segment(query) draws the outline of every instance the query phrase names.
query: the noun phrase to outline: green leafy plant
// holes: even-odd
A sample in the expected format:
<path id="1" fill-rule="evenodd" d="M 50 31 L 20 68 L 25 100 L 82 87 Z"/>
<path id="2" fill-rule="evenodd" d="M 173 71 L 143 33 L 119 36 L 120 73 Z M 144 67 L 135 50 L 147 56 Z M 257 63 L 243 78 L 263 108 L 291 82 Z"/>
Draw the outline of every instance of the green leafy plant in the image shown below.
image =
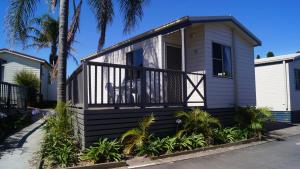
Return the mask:
<path id="1" fill-rule="evenodd" d="M 189 138 L 191 142 L 191 148 L 193 149 L 202 147 L 206 146 L 205 138 L 204 138 L 203 134 L 191 134 L 193 135 L 189 136 Z"/>
<path id="2" fill-rule="evenodd" d="M 264 126 L 267 122 L 272 120 L 272 114 L 270 110 L 271 109 L 265 108 L 247 107 L 245 108 L 239 108 L 236 114 L 236 120 L 238 124 L 239 127 L 243 129 L 247 129 L 252 132 L 253 132 L 255 136 L 261 138 L 261 134 L 263 130 Z"/>
<path id="3" fill-rule="evenodd" d="M 71 165 L 77 163 L 78 159 L 78 148 L 76 140 L 72 137 L 60 134 L 61 133 L 51 132 L 46 134 L 44 141 L 42 145 L 42 155 L 43 157 L 47 162 L 50 166 L 57 166 L 66 167 Z"/>
<path id="4" fill-rule="evenodd" d="M 152 113 L 150 116 L 145 116 L 141 122 L 139 122 L 139 126 L 136 128 L 129 130 L 122 135 L 120 139 L 120 140 L 124 145 L 124 149 L 123 151 L 125 155 L 132 153 L 132 151 L 136 148 L 140 148 L 144 145 L 145 141 L 149 138 L 148 127 L 149 129 L 150 125 L 154 123 L 155 119 L 155 118 Z"/>
<path id="5" fill-rule="evenodd" d="M 50 167 L 55 166 L 65 167 L 70 166 L 78 162 L 78 151 L 79 153 L 78 143 L 75 138 L 73 132 L 73 126 L 71 122 L 71 116 L 68 110 L 68 103 L 58 102 L 56 109 L 56 113 L 47 119 L 46 124 L 44 128 L 46 132 L 42 146 L 41 153 L 42 156 Z"/>
<path id="6" fill-rule="evenodd" d="M 176 138 L 167 136 L 163 138 L 155 137 L 152 136 L 146 144 L 138 149 L 138 155 L 144 155 L 146 154 L 151 156 L 155 156 L 159 155 L 173 152 L 174 148 L 175 150 L 176 142 Z"/>
<path id="7" fill-rule="evenodd" d="M 14 80 L 16 83 L 16 84 L 27 87 L 27 92 L 28 104 L 32 106 L 33 106 L 36 104 L 37 100 L 37 95 L 39 90 L 40 82 L 39 77 L 38 79 L 37 75 L 30 71 L 23 69 L 25 70 L 23 70 L 19 72 L 14 76 Z"/>
<path id="8" fill-rule="evenodd" d="M 188 150 L 192 149 L 192 144 L 191 137 L 188 137 L 184 135 L 180 137 L 177 137 L 176 140 L 176 149 L 179 150 Z"/>
<path id="9" fill-rule="evenodd" d="M 121 154 L 120 149 L 121 151 L 121 146 L 117 140 L 109 141 L 106 137 L 105 139 L 101 139 L 96 143 L 92 146 L 84 151 L 81 157 L 81 161 L 82 160 L 90 161 L 94 163 L 103 162 L 120 161 L 121 159 Z"/>
<path id="10" fill-rule="evenodd" d="M 182 125 L 183 129 L 179 130 L 177 133 L 178 136 L 180 136 L 185 133 L 186 133 L 189 135 L 195 133 L 193 134 L 198 134 L 202 133 L 205 138 L 208 139 L 211 137 L 212 133 L 212 128 L 216 126 L 220 126 L 220 124 L 219 120 L 213 117 L 208 113 L 197 108 L 196 108 L 189 112 L 177 112 L 175 116 L 177 118 L 181 119 L 182 121 Z"/>
<path id="11" fill-rule="evenodd" d="M 240 140 L 247 139 L 248 135 L 248 134 L 247 130 L 243 130 L 235 127 L 230 127 L 232 128 L 221 128 L 215 129 L 213 130 L 213 134 L 214 142 L 217 144 L 221 144 L 225 143 L 234 142 Z"/>

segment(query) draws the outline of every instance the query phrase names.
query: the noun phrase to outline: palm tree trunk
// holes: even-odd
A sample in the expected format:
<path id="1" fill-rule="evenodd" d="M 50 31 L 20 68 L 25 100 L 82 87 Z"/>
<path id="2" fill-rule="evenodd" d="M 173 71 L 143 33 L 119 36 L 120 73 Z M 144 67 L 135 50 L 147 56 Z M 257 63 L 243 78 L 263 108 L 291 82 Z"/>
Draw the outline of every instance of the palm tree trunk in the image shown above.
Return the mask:
<path id="1" fill-rule="evenodd" d="M 57 84 L 57 101 L 60 101 L 65 102 L 66 100 L 66 76 L 67 58 L 67 54 L 68 56 L 67 49 L 67 44 L 68 24 L 69 4 L 69 0 L 60 0 L 60 4 L 59 23 L 59 44 L 58 65 Z"/>
<path id="2" fill-rule="evenodd" d="M 53 41 L 51 47 L 51 52 L 49 60 L 51 65 L 53 66 L 56 64 L 57 58 L 56 60 L 57 56 L 57 46 Z"/>

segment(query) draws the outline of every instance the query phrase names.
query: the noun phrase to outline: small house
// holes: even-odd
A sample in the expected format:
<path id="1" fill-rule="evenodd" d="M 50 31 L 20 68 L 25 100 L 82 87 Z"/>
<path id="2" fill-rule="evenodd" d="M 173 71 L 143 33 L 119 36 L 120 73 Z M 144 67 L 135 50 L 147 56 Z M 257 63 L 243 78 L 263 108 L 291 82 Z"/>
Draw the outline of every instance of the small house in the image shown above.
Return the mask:
<path id="1" fill-rule="evenodd" d="M 257 107 L 266 107 L 270 108 L 273 112 L 274 117 L 276 121 L 285 122 L 300 122 L 300 53 L 294 53 L 296 54 L 291 54 L 260 59 L 255 59 L 255 69 L 256 85 Z"/>
<path id="2" fill-rule="evenodd" d="M 69 78 L 67 84 L 68 98 L 73 105 L 73 110 L 76 114 L 78 134 L 81 138 L 82 145 L 87 146 L 102 137 L 113 138 L 119 137 L 125 131 L 137 126 L 139 120 L 144 116 L 153 113 L 157 119 L 151 130 L 156 134 L 162 135 L 176 130 L 176 120 L 173 112 L 199 107 L 209 112 L 220 119 L 224 123 L 233 123 L 234 108 L 238 106 L 256 106 L 254 63 L 254 47 L 261 45 L 261 41 L 243 25 L 232 16 L 210 16 L 208 17 L 184 17 L 148 31 L 107 48 L 99 52 L 83 58 L 82 63 Z"/>
<path id="3" fill-rule="evenodd" d="M 26 70 L 34 73 L 40 80 L 40 88 L 39 92 L 40 100 L 44 102 L 52 101 L 56 101 L 56 86 L 55 84 L 51 82 L 50 74 L 52 70 L 52 67 L 46 60 L 33 56 L 7 49 L 0 49 L 0 81 L 15 84 L 14 78 L 17 73 L 23 70 Z"/>

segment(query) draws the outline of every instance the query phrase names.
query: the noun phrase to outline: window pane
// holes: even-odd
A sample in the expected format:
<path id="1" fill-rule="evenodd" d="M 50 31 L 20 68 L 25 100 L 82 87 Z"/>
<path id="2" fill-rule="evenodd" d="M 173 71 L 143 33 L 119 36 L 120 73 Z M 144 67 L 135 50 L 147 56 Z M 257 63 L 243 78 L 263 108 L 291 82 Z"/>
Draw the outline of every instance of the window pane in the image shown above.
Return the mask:
<path id="1" fill-rule="evenodd" d="M 139 49 L 135 51 L 134 52 L 134 66 L 143 66 L 143 49 Z"/>
<path id="2" fill-rule="evenodd" d="M 139 67 L 143 66 L 143 49 L 137 49 L 137 50 L 127 53 L 126 54 L 126 65 L 130 66 L 134 66 Z M 137 70 L 131 70 L 131 69 L 126 71 L 126 79 L 139 79 L 141 75 L 141 72 Z"/>
<path id="3" fill-rule="evenodd" d="M 3 79 L 4 73 L 4 66 L 1 66 L 0 64 L 0 81 L 1 81 L 5 80 Z"/>
<path id="4" fill-rule="evenodd" d="M 218 59 L 222 59 L 222 46 L 220 44 L 214 43 L 213 44 L 213 58 Z"/>
<path id="5" fill-rule="evenodd" d="M 128 52 L 130 53 L 126 53 L 126 65 L 131 66 L 133 66 L 133 52 Z M 125 74 L 126 81 L 127 80 L 132 79 L 133 77 L 133 71 L 132 73 L 131 69 L 126 69 Z"/>
<path id="6" fill-rule="evenodd" d="M 231 48 L 229 47 L 225 47 L 224 45 L 223 52 L 223 60 L 224 68 L 223 75 L 229 77 L 233 76 L 232 75 L 232 63 L 231 52 Z"/>
<path id="7" fill-rule="evenodd" d="M 133 52 L 128 52 L 130 53 L 126 53 L 126 65 L 131 66 L 133 65 Z"/>
<path id="8" fill-rule="evenodd" d="M 295 70 L 295 77 L 296 79 L 300 79 L 300 70 L 296 69 Z"/>
<path id="9" fill-rule="evenodd" d="M 213 75 L 216 76 L 222 76 L 222 61 L 220 60 L 213 59 Z"/>
<path id="10" fill-rule="evenodd" d="M 296 87 L 296 90 L 300 90 L 300 70 L 296 69 L 295 70 L 295 81 L 296 85 L 295 83 Z"/>

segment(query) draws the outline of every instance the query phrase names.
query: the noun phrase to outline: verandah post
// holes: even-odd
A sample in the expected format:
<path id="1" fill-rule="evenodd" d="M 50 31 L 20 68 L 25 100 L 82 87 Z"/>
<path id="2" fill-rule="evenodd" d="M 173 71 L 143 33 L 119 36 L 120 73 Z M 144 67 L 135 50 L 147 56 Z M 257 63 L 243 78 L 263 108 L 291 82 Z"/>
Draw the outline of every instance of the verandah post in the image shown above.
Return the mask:
<path id="1" fill-rule="evenodd" d="M 146 71 L 144 67 L 139 68 L 142 70 L 140 70 L 141 72 L 141 108 L 145 108 L 146 102 L 146 91 L 147 93 L 146 88 Z"/>
<path id="2" fill-rule="evenodd" d="M 183 79 L 183 106 L 186 107 L 187 107 L 187 101 L 188 103 L 187 96 L 187 73 L 185 72 L 182 73 Z"/>
<path id="3" fill-rule="evenodd" d="M 88 91 L 87 76 L 88 76 L 87 71 L 87 65 L 86 61 L 84 61 L 82 67 L 83 65 L 83 108 L 84 110 L 88 108 Z"/>
<path id="4" fill-rule="evenodd" d="M 10 113 L 10 109 L 11 105 L 10 106 L 11 102 L 11 84 L 6 85 L 8 86 L 7 99 L 7 108 Z"/>

